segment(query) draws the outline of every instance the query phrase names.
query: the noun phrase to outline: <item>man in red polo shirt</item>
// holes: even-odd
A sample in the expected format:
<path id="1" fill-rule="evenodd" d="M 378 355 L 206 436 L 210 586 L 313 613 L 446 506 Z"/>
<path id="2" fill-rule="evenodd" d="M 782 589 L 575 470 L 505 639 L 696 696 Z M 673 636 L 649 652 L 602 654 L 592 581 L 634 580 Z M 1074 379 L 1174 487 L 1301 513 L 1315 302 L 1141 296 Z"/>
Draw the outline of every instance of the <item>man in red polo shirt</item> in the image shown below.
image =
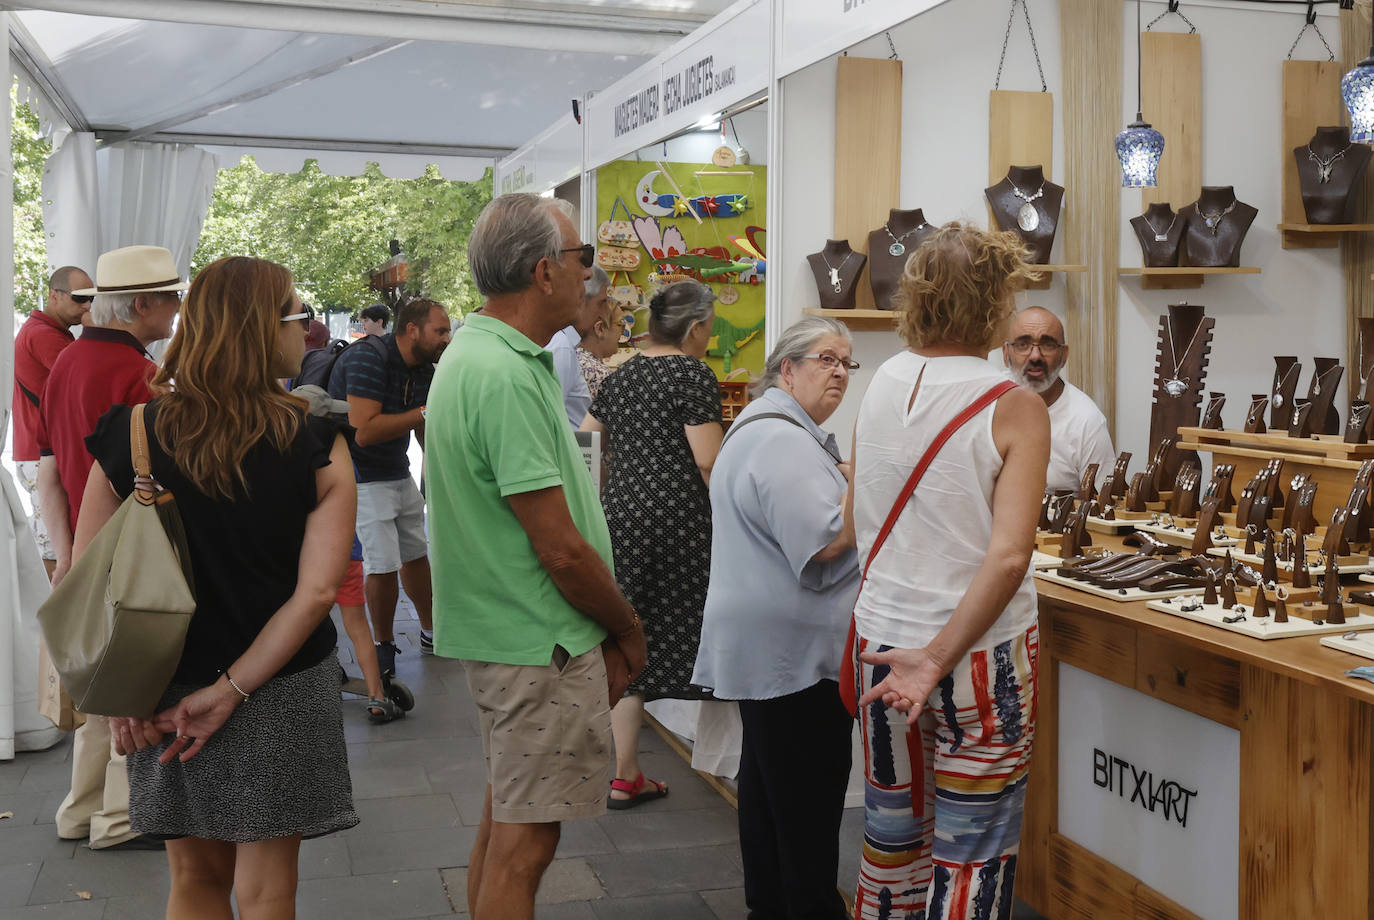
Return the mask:
<path id="1" fill-rule="evenodd" d="M 102 254 L 97 263 L 96 286 L 73 293 L 95 295 L 89 327 L 55 359 L 41 399 L 39 435 L 39 493 L 57 560 L 53 584 L 59 582 L 70 568 L 72 543 L 81 502 L 93 460 L 84 443 L 101 416 L 114 404 L 137 405 L 153 398 L 149 383 L 157 369 L 144 350 L 152 343 L 169 337 L 187 283 L 180 281 L 171 252 L 158 246 L 132 246 Z M 128 816 L 129 793 L 124 757 L 112 752 L 107 718 L 89 714 L 74 738 L 72 788 L 56 814 L 57 834 L 67 840 L 89 836 L 90 849 L 143 847 L 154 843 L 132 833 Z"/>
<path id="2" fill-rule="evenodd" d="M 33 509 L 30 524 L 50 579 L 55 567 L 56 557 L 47 534 L 36 492 L 37 472 L 40 457 L 38 439 L 40 398 L 53 363 L 60 352 L 75 340 L 68 328 L 82 323 L 88 318 L 91 295 L 73 295 L 72 290 L 88 288 L 93 284 L 87 273 L 75 266 L 64 266 L 56 270 L 49 279 L 47 300 L 43 308 L 33 312 L 21 328 L 14 342 L 13 458 L 21 481 L 30 496 Z"/>

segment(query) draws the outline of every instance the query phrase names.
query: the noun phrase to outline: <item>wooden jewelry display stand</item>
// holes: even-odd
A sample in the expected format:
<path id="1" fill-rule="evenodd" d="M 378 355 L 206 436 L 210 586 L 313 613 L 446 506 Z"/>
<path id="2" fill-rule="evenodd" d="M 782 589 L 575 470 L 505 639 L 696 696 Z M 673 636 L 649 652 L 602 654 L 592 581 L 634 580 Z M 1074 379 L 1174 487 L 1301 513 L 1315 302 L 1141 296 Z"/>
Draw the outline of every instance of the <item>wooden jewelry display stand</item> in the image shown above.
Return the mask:
<path id="1" fill-rule="evenodd" d="M 1202 305 L 1170 304 L 1166 316 L 1161 317 L 1150 431 L 1150 452 L 1154 453 L 1163 439 L 1178 432 L 1185 427 L 1196 427 L 1200 419 L 1202 397 L 1215 320 L 1204 316 Z M 1172 481 L 1181 463 L 1188 459 L 1197 460 L 1196 455 L 1186 452 L 1186 445 L 1180 444 L 1180 449 L 1168 453 L 1161 464 L 1165 481 Z M 1184 385 L 1180 391 L 1176 386 L 1180 381 Z"/>

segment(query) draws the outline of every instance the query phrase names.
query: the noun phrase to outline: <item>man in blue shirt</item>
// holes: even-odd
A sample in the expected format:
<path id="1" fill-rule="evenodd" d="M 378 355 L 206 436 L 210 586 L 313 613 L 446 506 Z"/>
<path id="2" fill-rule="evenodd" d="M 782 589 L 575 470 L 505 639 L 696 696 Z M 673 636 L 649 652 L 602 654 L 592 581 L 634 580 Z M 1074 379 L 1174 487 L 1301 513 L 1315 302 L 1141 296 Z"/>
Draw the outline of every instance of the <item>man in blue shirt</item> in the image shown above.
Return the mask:
<path id="1" fill-rule="evenodd" d="M 394 676 L 395 647 L 393 625 L 400 585 L 414 604 L 421 622 L 421 652 L 432 653 L 432 593 L 424 517 L 424 501 L 411 475 L 407 453 L 412 429 L 423 447 L 425 405 L 436 362 L 450 340 L 450 320 L 442 304 L 419 298 L 404 302 L 397 310 L 394 334 L 381 336 L 386 351 L 364 345 L 349 348 L 338 358 L 329 379 L 329 395 L 349 403 L 349 422 L 355 431 L 349 445 L 358 484 L 357 534 L 363 545 L 365 589 L 382 674 Z"/>

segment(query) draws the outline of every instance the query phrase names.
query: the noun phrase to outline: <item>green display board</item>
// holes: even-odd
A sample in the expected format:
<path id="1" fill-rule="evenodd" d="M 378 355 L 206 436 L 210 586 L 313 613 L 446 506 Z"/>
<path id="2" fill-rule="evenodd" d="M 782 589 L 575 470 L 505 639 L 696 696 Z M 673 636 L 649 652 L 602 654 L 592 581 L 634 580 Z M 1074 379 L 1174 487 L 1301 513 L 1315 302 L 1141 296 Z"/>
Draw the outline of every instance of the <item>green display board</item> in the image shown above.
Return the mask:
<path id="1" fill-rule="evenodd" d="M 680 204 L 673 208 L 671 198 L 677 197 L 672 185 L 654 162 L 620 161 L 601 167 L 597 172 L 597 226 L 609 218 L 618 197 L 623 201 L 634 219 L 656 217 L 658 225 L 650 234 L 657 233 L 666 240 L 676 238 L 670 231 L 675 227 L 689 251 L 700 248 L 736 261 L 747 254 L 731 242 L 730 237 L 745 238 L 749 228 L 765 227 L 766 167 L 751 165 L 722 169 L 711 164 L 667 163 L 661 164 L 684 197 L 694 200 L 714 196 L 746 196 L 743 202 L 733 199 L 724 209 L 728 213 L 736 202 L 743 206 L 739 216 L 704 217 L 699 224 Z M 746 273 L 704 279 L 719 296 L 727 285 L 739 294 L 734 304 L 717 302 L 714 334 L 706 360 L 719 377 L 742 368 L 757 377 L 765 365 L 764 332 L 764 276 L 751 281 Z M 641 264 L 635 271 L 616 275 L 616 284 L 625 283 L 626 278 L 645 289 L 645 304 L 655 285 L 649 277 L 656 269 L 645 249 L 640 248 Z M 647 330 L 647 309 L 636 313 L 635 335 Z M 755 229 L 754 240 L 767 244 L 762 234 Z M 617 207 L 615 217 L 623 220 L 626 214 Z"/>

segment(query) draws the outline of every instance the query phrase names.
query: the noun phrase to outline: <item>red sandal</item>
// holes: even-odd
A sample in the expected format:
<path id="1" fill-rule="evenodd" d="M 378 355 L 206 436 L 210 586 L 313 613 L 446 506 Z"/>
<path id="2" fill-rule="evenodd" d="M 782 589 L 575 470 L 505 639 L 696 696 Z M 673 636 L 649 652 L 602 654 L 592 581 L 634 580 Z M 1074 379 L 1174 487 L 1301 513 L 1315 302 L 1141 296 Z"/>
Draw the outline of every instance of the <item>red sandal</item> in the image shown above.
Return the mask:
<path id="1" fill-rule="evenodd" d="M 612 790 L 626 793 L 629 797 L 621 800 L 610 796 L 607 803 L 608 809 L 621 810 L 633 808 L 647 801 L 666 797 L 670 791 L 666 785 L 645 777 L 641 771 L 638 778 L 633 782 L 618 778 L 614 779 L 611 784 Z M 654 787 L 651 791 L 645 789 L 646 781 Z"/>

